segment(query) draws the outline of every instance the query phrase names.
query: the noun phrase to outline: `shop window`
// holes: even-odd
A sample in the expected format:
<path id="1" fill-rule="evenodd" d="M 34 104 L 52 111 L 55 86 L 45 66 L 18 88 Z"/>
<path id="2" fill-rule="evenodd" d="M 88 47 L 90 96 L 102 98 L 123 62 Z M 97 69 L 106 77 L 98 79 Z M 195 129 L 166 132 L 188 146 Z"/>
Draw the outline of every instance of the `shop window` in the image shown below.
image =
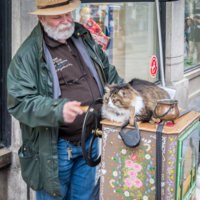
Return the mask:
<path id="1" fill-rule="evenodd" d="M 159 63 L 158 57 L 159 53 L 158 44 L 156 13 L 155 2 L 123 2 L 121 3 L 82 3 L 78 9 L 72 13 L 75 21 L 81 23 L 88 29 L 89 29 L 93 37 L 105 52 L 108 56 L 110 63 L 114 65 L 121 77 L 125 78 L 125 81 L 129 81 L 133 78 L 138 78 L 154 82 L 159 80 L 159 69 L 153 76 L 150 72 L 151 65 L 150 63 L 153 56 L 157 57 L 157 62 Z"/>
<path id="2" fill-rule="evenodd" d="M 194 67 L 200 67 L 200 0 L 185 0 L 185 20 L 184 39 L 184 66 L 185 70 L 187 70 Z"/>

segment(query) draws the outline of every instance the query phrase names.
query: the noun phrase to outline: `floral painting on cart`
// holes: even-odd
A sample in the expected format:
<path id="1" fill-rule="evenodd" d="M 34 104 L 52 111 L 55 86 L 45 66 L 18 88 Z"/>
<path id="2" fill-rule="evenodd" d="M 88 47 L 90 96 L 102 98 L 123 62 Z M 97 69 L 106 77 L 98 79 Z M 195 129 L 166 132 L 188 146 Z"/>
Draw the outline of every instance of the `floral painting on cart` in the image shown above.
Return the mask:
<path id="1" fill-rule="evenodd" d="M 156 199 L 155 195 L 156 187 L 156 133 L 144 131 L 140 131 L 141 137 L 141 141 L 139 146 L 135 148 L 129 148 L 125 146 L 119 134 L 118 135 L 119 130 L 115 127 L 103 127 L 102 150 L 102 165 L 101 184 L 100 191 L 101 189 L 100 199 L 109 200 L 121 199 L 128 200 L 152 200 Z M 175 200 L 175 188 L 176 166 L 177 142 L 177 135 L 163 135 L 162 140 L 162 172 L 161 176 L 162 182 L 161 181 L 162 191 L 162 200 L 166 199 L 169 200 Z"/>

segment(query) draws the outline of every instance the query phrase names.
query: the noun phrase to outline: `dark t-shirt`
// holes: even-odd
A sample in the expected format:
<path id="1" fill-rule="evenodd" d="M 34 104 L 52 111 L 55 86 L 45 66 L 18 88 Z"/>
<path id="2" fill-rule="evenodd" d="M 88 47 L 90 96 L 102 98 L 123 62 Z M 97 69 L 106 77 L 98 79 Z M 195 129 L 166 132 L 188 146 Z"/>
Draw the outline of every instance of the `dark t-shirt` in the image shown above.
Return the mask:
<path id="1" fill-rule="evenodd" d="M 86 65 L 80 53 L 76 47 L 71 39 L 68 39 L 66 44 L 59 43 L 51 38 L 44 32 L 44 39 L 48 49 L 52 57 L 54 64 L 58 77 L 61 90 L 61 98 L 65 98 L 69 99 L 73 101 L 80 101 L 82 106 L 87 106 L 91 104 L 94 100 L 101 97 L 97 84 L 90 71 Z M 74 122 L 66 125 L 59 127 L 59 137 L 69 140 L 74 141 L 80 141 L 81 137 L 82 127 L 85 114 L 81 115 L 78 115 Z M 94 128 L 94 122 L 92 116 L 87 125 L 87 136 L 90 133 L 92 128 Z M 67 83 L 71 83 L 78 78 L 79 81 L 70 85 L 65 84 Z"/>

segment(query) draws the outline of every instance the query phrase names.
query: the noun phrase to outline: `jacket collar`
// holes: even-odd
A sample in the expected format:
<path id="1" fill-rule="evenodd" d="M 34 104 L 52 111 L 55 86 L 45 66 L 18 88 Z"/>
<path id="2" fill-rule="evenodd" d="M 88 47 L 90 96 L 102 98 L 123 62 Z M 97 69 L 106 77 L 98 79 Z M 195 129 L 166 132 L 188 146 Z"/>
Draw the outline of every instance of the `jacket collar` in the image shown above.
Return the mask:
<path id="1" fill-rule="evenodd" d="M 85 27 L 79 23 L 75 22 L 75 30 L 73 34 L 74 37 L 77 38 L 82 37 L 87 34 L 87 31 Z"/>
<path id="2" fill-rule="evenodd" d="M 39 59 L 42 60 L 43 60 L 44 56 L 43 45 L 42 40 L 43 42 L 43 37 L 42 28 L 40 23 L 38 20 L 38 23 L 34 29 L 33 31 L 34 33 L 37 37 L 37 41 L 39 45 Z M 75 30 L 73 34 L 74 37 L 77 38 L 82 37 L 84 40 L 84 38 L 87 34 L 87 29 L 84 28 L 84 26 L 76 22 L 75 23 Z"/>

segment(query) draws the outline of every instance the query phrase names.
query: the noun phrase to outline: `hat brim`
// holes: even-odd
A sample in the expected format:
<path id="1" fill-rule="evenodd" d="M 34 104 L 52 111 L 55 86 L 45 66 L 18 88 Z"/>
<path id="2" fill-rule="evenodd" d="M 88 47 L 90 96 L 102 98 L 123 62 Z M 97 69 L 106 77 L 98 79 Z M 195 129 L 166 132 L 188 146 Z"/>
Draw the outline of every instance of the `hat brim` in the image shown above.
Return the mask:
<path id="1" fill-rule="evenodd" d="M 67 13 L 73 11 L 78 8 L 81 4 L 81 1 L 77 0 L 73 0 L 75 1 L 71 1 L 68 5 L 58 7 L 43 9 L 38 9 L 32 12 L 29 12 L 29 14 L 36 15 L 58 15 Z"/>

